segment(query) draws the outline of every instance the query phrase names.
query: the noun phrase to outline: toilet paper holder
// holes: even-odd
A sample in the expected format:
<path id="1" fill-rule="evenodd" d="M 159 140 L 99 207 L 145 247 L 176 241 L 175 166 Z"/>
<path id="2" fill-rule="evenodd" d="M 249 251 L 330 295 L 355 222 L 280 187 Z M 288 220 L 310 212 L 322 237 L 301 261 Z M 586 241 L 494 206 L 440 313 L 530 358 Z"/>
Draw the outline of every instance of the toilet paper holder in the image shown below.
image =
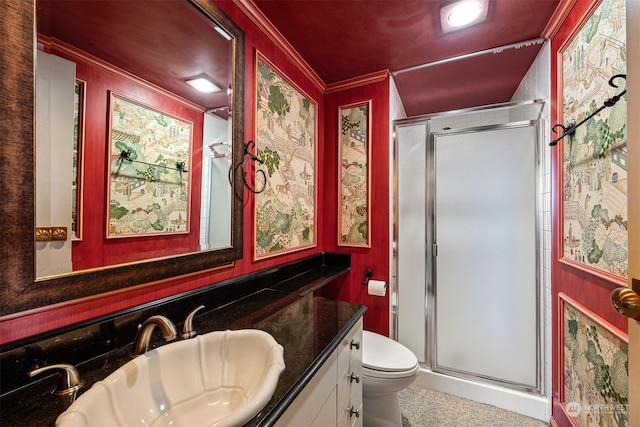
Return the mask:
<path id="1" fill-rule="evenodd" d="M 373 274 L 372 270 L 370 269 L 366 269 L 364 272 L 365 279 L 360 283 L 364 286 L 368 286 L 369 281 L 371 278 Z"/>
<path id="2" fill-rule="evenodd" d="M 361 283 L 361 285 L 366 286 L 368 286 L 370 280 L 373 274 L 373 272 L 371 269 L 367 268 L 364 272 L 365 279 Z M 385 288 L 389 285 L 385 283 Z"/>

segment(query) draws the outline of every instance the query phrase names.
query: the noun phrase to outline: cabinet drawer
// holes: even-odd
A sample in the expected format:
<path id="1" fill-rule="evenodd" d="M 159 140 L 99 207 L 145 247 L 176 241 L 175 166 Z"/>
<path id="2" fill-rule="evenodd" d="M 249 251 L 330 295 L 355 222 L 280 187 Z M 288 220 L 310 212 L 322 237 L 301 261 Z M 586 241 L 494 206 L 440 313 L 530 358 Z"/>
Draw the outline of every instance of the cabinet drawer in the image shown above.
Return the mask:
<path id="1" fill-rule="evenodd" d="M 331 419 L 336 420 L 336 396 L 335 392 L 337 371 L 337 358 L 335 350 L 325 363 L 300 393 L 276 423 L 276 427 L 310 426 L 321 412 L 326 401 L 334 402 L 332 406 L 324 409 L 331 413 Z"/>
<path id="2" fill-rule="evenodd" d="M 350 366 L 350 370 L 354 372 L 359 375 L 362 371 L 363 349 L 361 344 L 359 349 L 353 348 L 351 351 Z M 362 343 L 362 338 L 363 332 L 362 327 L 355 330 L 352 339 L 356 342 Z"/>
<path id="3" fill-rule="evenodd" d="M 348 370 L 339 376 L 339 380 L 337 386 L 337 406 L 339 411 L 344 409 L 349 405 L 351 392 L 351 385 L 349 375 L 350 371 Z"/>
<path id="4" fill-rule="evenodd" d="M 349 407 L 345 407 L 338 413 L 339 417 L 337 423 L 337 427 L 351 427 L 351 418 L 349 412 Z"/>
<path id="5" fill-rule="evenodd" d="M 357 406 L 353 405 L 354 408 L 359 408 L 359 415 L 357 418 L 355 415 L 351 416 L 351 427 L 362 427 L 363 425 L 363 415 L 362 410 L 363 412 L 363 406 L 361 402 L 359 406 Z"/>
<path id="6" fill-rule="evenodd" d="M 341 411 L 337 424 L 338 427 L 343 427 L 362 426 L 363 422 L 363 411 L 362 413 L 363 406 L 361 402 L 359 403 L 352 403 Z"/>
<path id="7" fill-rule="evenodd" d="M 361 377 L 362 369 L 362 319 L 359 319 L 331 356 L 287 409 L 276 423 L 276 427 L 296 427 L 300 426 L 325 427 L 336 425 L 342 427 L 362 427 L 362 381 Z"/>
<path id="8" fill-rule="evenodd" d="M 336 413 L 336 409 L 335 388 L 323 406 L 318 413 L 310 426 L 311 427 L 325 427 L 333 425 L 335 419 Z M 292 427 L 295 425 L 303 425 L 301 424 L 291 424 Z"/>
<path id="9" fill-rule="evenodd" d="M 350 401 L 350 405 L 354 407 L 355 408 L 361 407 L 362 405 L 362 383 L 359 384 L 353 383 L 351 389 Z"/>
<path id="10" fill-rule="evenodd" d="M 338 408 L 346 407 L 351 400 L 352 402 L 354 394 L 361 395 L 357 400 L 361 400 L 362 389 L 361 366 L 359 371 L 356 367 L 352 366 L 353 370 L 346 371 L 340 378 L 337 386 L 338 391 L 337 395 L 338 399 Z"/>
<path id="11" fill-rule="evenodd" d="M 362 319 L 360 319 L 350 332 L 342 341 L 338 350 L 338 373 L 341 374 L 349 369 L 353 359 L 358 360 L 361 365 L 362 357 Z"/>

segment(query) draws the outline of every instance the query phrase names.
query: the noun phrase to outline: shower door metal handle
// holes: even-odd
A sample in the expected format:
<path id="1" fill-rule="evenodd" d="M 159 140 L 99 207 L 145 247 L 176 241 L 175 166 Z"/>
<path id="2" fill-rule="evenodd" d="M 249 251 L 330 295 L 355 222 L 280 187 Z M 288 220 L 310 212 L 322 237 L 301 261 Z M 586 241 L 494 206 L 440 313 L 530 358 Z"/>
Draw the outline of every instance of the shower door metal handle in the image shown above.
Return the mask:
<path id="1" fill-rule="evenodd" d="M 614 309 L 620 314 L 640 322 L 640 296 L 632 288 L 626 287 L 622 287 L 614 290 L 611 294 L 611 303 Z M 640 279 L 633 279 L 632 281 L 634 289 L 640 287 Z"/>

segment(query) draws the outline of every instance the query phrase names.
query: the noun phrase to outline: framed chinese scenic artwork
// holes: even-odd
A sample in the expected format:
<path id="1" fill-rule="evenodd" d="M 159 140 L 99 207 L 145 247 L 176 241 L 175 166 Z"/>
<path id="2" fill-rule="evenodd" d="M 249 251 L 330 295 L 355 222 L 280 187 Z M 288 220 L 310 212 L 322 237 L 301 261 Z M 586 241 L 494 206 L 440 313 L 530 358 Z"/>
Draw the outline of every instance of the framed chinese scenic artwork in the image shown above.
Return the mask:
<path id="1" fill-rule="evenodd" d="M 629 407 L 628 338 L 627 334 L 619 330 L 600 317 L 566 295 L 559 293 L 559 334 L 562 343 L 560 367 L 560 405 L 573 424 L 581 426 L 594 425 L 602 425 L 629 426 Z"/>
<path id="2" fill-rule="evenodd" d="M 189 166 L 192 144 L 192 123 L 110 92 L 109 162 L 108 167 L 109 174 L 108 185 L 109 201 L 106 236 L 112 238 L 189 233 L 190 170 Z"/>
<path id="3" fill-rule="evenodd" d="M 628 248 L 627 173 L 626 100 L 624 96 L 614 106 L 604 109 L 590 118 L 559 144 L 562 162 L 561 238 L 559 251 L 560 261 L 616 283 L 626 285 L 628 276 Z M 558 96 L 563 102 L 560 120 L 567 125 L 578 123 L 586 119 L 606 102 L 627 86 L 624 77 L 626 69 L 625 0 L 602 0 L 560 50 L 558 60 Z M 610 84 L 611 77 L 615 77 L 616 88 Z"/>
<path id="4" fill-rule="evenodd" d="M 254 259 L 261 259 L 316 246 L 316 219 L 317 119 L 317 104 L 291 82 L 257 51 L 256 56 L 256 118 L 255 141 L 257 156 L 263 163 L 262 167 L 266 172 L 266 181 L 263 190 L 255 193 L 254 218 Z"/>
<path id="5" fill-rule="evenodd" d="M 338 180 L 338 246 L 370 247 L 370 223 L 369 219 L 370 193 L 369 189 L 370 177 L 369 159 L 370 155 L 371 113 L 371 100 L 338 107 L 338 121 L 339 125 L 338 146 L 339 175 Z"/>

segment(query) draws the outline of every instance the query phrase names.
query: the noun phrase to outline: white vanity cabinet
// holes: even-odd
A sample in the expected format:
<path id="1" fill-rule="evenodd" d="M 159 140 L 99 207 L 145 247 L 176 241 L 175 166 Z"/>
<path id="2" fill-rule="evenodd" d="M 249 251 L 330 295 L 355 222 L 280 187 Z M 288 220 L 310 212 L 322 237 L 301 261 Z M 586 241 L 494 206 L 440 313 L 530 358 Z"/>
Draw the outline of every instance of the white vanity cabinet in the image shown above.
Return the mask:
<path id="1" fill-rule="evenodd" d="M 361 318 L 358 323 L 354 326 L 343 340 L 337 350 L 338 358 L 337 405 L 338 410 L 337 417 L 337 426 L 342 427 L 349 427 L 353 426 L 362 427 L 363 423 L 362 404 L 362 331 L 363 331 Z"/>
<path id="2" fill-rule="evenodd" d="M 334 426 L 362 427 L 362 382 L 361 378 L 362 368 L 362 319 L 360 319 L 343 339 L 327 360 L 274 425 L 278 427 L 296 427 L 300 426 L 321 427 Z"/>

